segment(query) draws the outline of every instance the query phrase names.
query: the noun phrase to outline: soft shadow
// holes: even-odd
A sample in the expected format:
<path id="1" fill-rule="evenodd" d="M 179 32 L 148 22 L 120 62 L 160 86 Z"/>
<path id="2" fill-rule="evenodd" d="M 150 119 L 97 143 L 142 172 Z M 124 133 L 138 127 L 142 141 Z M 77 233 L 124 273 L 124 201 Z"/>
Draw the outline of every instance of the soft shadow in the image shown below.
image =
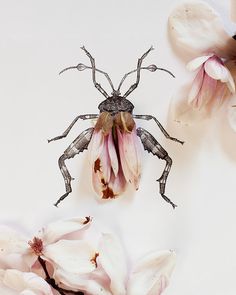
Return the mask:
<path id="1" fill-rule="evenodd" d="M 222 149 L 229 158 L 230 160 L 235 161 L 236 161 L 236 132 L 230 127 L 229 122 L 227 116 L 227 108 L 224 113 L 222 113 L 218 126 L 217 126 L 219 134 L 219 141 L 221 145 Z M 234 101 L 230 101 L 227 107 L 230 108 L 232 104 L 236 104 L 232 102 Z"/>
<path id="2" fill-rule="evenodd" d="M 176 97 L 172 99 L 169 109 L 167 119 L 167 129 L 171 136 L 176 137 L 181 140 L 185 142 L 183 146 L 183 152 L 178 153 L 178 158 L 180 157 L 179 161 L 182 161 L 184 158 L 184 162 L 188 162 L 188 160 L 192 158 L 194 154 L 198 153 L 200 147 L 206 134 L 208 127 L 209 122 L 209 118 L 206 113 L 197 111 L 193 109 L 188 105 L 187 100 L 187 94 L 189 91 L 190 85 L 186 85 L 181 88 Z"/>

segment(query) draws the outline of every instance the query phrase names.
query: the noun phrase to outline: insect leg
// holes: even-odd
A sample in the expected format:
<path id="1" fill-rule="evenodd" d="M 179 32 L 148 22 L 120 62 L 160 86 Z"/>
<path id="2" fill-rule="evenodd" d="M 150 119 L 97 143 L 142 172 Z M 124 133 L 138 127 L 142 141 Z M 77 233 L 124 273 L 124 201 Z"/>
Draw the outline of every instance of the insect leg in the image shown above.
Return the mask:
<path id="1" fill-rule="evenodd" d="M 133 118 L 146 120 L 148 121 L 152 119 L 153 119 L 160 129 L 161 131 L 167 139 L 169 139 L 173 141 L 175 141 L 179 143 L 184 144 L 184 141 L 181 141 L 176 138 L 170 136 L 162 125 L 154 116 L 150 115 L 133 115 L 132 114 Z"/>
<path id="2" fill-rule="evenodd" d="M 171 204 L 174 209 L 178 205 L 175 205 L 167 196 L 166 198 L 165 192 L 166 182 L 171 168 L 172 162 L 172 161 L 168 154 L 165 150 L 149 132 L 142 128 L 137 128 L 137 134 L 140 138 L 144 147 L 144 149 L 161 159 L 166 161 L 166 165 L 163 172 L 161 176 L 157 181 L 159 182 L 159 190 L 162 197 L 165 201 Z"/>
<path id="3" fill-rule="evenodd" d="M 88 146 L 92 136 L 94 128 L 88 128 L 88 129 L 82 132 L 70 145 L 64 152 L 62 156 L 60 157 L 58 162 L 60 170 L 64 179 L 66 192 L 59 198 L 55 204 L 55 206 L 56 206 L 63 200 L 72 192 L 71 183 L 73 179 L 70 174 L 65 163 L 65 160 L 72 158 L 77 154 L 84 151 Z"/>
<path id="4" fill-rule="evenodd" d="M 136 89 L 139 83 L 140 79 L 141 66 L 144 59 L 148 54 L 152 49 L 153 51 L 153 47 L 150 48 L 150 49 L 141 56 L 142 57 L 138 59 L 137 68 L 137 73 L 136 82 L 130 86 L 130 87 L 124 95 L 123 97 L 125 98 L 132 92 Z"/>
<path id="5" fill-rule="evenodd" d="M 96 74 L 95 60 L 91 55 L 86 49 L 84 46 L 80 48 L 86 53 L 86 54 L 89 58 L 91 63 L 92 69 L 92 77 L 94 85 L 98 90 L 99 91 L 107 98 L 110 96 L 107 93 L 102 87 L 98 82 L 97 84 L 96 77 L 95 72 Z"/>
<path id="6" fill-rule="evenodd" d="M 79 119 L 85 120 L 90 119 L 94 119 L 99 117 L 99 115 L 97 114 L 86 114 L 84 115 L 80 115 L 75 118 L 69 126 L 62 134 L 63 135 L 60 135 L 48 140 L 48 142 L 55 141 L 66 137 L 69 133 L 72 128 L 78 120 Z"/>

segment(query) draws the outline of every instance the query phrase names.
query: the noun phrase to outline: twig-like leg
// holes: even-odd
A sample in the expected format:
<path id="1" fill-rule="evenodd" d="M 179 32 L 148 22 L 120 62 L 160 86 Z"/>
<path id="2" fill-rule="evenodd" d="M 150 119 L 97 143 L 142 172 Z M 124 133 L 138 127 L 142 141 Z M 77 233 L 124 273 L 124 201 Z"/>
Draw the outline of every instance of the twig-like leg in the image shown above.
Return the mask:
<path id="1" fill-rule="evenodd" d="M 175 141 L 179 143 L 184 144 L 184 141 L 181 141 L 176 138 L 170 136 L 161 124 L 154 116 L 150 115 L 133 115 L 132 114 L 133 118 L 137 119 L 141 119 L 149 121 L 149 120 L 153 119 L 160 129 L 161 131 L 167 139 L 169 139 L 173 141 Z"/>
<path id="2" fill-rule="evenodd" d="M 88 129 L 82 132 L 70 145 L 64 152 L 64 153 L 59 159 L 58 164 L 59 162 L 59 167 L 64 179 L 66 191 L 66 193 L 61 196 L 54 205 L 56 206 L 69 195 L 72 191 L 71 182 L 73 179 L 70 174 L 65 164 L 65 160 L 72 158 L 77 154 L 84 151 L 88 146 L 92 136 L 94 128 L 88 128 Z"/>
<path id="3" fill-rule="evenodd" d="M 66 137 L 69 133 L 72 128 L 79 119 L 85 120 L 90 119 L 94 119 L 99 117 L 99 115 L 97 114 L 87 114 L 83 115 L 80 115 L 75 118 L 69 126 L 62 134 L 63 135 L 60 135 L 48 140 L 48 142 L 55 141 Z"/>
<path id="4" fill-rule="evenodd" d="M 152 49 L 153 51 L 153 47 L 150 48 L 150 49 L 141 56 L 142 57 L 138 59 L 137 68 L 137 75 L 136 82 L 130 86 L 130 87 L 126 93 L 125 93 L 123 97 L 125 98 L 132 92 L 136 89 L 139 83 L 140 79 L 141 66 L 144 59 L 148 54 Z"/>
<path id="5" fill-rule="evenodd" d="M 91 63 L 92 69 L 92 77 L 94 85 L 98 90 L 99 91 L 107 98 L 110 96 L 107 93 L 102 87 L 98 82 L 97 84 L 96 78 L 96 74 L 95 76 L 96 71 L 95 60 L 91 55 L 86 49 L 84 46 L 80 48 L 84 51 L 85 51 L 86 54 L 89 58 Z"/>
<path id="6" fill-rule="evenodd" d="M 161 176 L 158 180 L 159 184 L 160 193 L 163 199 L 167 202 L 171 204 L 174 209 L 177 205 L 174 204 L 169 198 L 165 196 L 165 191 L 166 183 L 170 170 L 172 163 L 172 161 L 168 154 L 164 149 L 157 141 L 149 132 L 142 128 L 138 128 L 137 130 L 137 134 L 140 138 L 144 147 L 144 149 L 161 159 L 166 161 L 166 165 L 164 170 Z"/>

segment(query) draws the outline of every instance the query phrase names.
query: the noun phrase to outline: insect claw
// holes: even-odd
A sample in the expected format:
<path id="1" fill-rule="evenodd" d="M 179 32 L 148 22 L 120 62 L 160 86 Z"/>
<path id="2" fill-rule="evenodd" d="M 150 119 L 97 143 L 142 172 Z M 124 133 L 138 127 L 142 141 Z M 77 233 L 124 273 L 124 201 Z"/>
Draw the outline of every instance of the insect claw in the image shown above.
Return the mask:
<path id="1" fill-rule="evenodd" d="M 173 203 L 170 199 L 163 194 L 161 194 L 162 197 L 167 203 L 168 201 L 169 205 L 170 203 L 174 210 L 177 206 L 177 205 Z"/>

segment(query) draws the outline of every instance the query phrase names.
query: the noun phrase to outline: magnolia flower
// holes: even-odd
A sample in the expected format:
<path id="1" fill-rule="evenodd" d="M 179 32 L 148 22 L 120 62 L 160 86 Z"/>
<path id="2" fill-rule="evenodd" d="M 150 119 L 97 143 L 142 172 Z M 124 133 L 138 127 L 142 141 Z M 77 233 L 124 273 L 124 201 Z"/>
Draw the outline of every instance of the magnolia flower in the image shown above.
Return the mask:
<path id="1" fill-rule="evenodd" d="M 126 112 L 120 112 L 113 116 L 107 112 L 102 112 L 99 117 L 90 143 L 88 148 L 89 150 L 90 160 L 92 164 L 92 176 L 94 189 L 98 195 L 100 195 L 103 199 L 114 198 L 122 193 L 125 189 L 127 183 L 131 183 L 137 191 L 140 178 L 141 168 L 141 143 L 136 133 L 135 123 L 130 113 Z"/>
<path id="2" fill-rule="evenodd" d="M 91 220 L 88 218 L 75 218 L 54 222 L 50 224 L 39 232 L 39 234 L 30 240 L 23 237 L 11 229 L 4 227 L 0 228 L 0 246 L 1 250 L 0 255 L 0 264 L 1 268 L 14 268 L 18 267 L 22 270 L 31 270 L 37 262 L 40 255 L 44 260 L 49 262 L 54 267 L 59 267 L 63 262 L 59 263 L 54 261 L 55 257 L 55 253 L 62 258 L 70 255 L 75 249 L 76 245 L 79 247 L 85 247 L 87 251 L 92 251 L 90 247 L 86 244 L 83 244 L 80 240 L 78 241 L 70 240 L 69 234 L 79 231 L 81 234 L 90 224 Z M 91 259 L 94 254 L 91 253 Z"/>
<path id="3" fill-rule="evenodd" d="M 205 106 L 211 106 L 215 102 L 222 103 L 224 99 L 228 93 L 228 89 L 231 93 L 235 93 L 235 86 L 234 81 L 230 72 L 224 64 L 220 58 L 213 54 L 204 56 L 198 57 L 193 60 L 187 64 L 187 68 L 191 71 L 198 70 L 198 72 L 194 81 L 191 89 L 188 96 L 188 101 L 194 108 L 199 109 Z"/>
<path id="4" fill-rule="evenodd" d="M 149 254 L 144 257 L 133 266 L 131 272 L 129 272 L 123 249 L 118 239 L 111 234 L 103 234 L 98 249 L 96 260 L 96 269 L 94 270 L 88 271 L 91 261 L 87 260 L 88 267 L 80 267 L 80 273 L 57 271 L 53 274 L 56 281 L 60 281 L 63 288 L 69 288 L 72 290 L 83 290 L 89 295 L 137 295 L 160 295 L 169 284 L 169 280 L 175 264 L 175 253 L 172 251 L 157 251 Z"/>
<path id="5" fill-rule="evenodd" d="M 53 295 L 53 293 L 50 286 L 46 283 L 44 279 L 31 272 L 22 272 L 18 270 L 14 269 L 9 269 L 7 270 L 0 270 L 0 293 L 4 295 Z"/>
<path id="6" fill-rule="evenodd" d="M 6 274 L 10 274 L 14 282 L 11 286 L 3 279 L 4 288 L 17 286 L 21 289 L 14 289 L 25 295 L 43 295 L 52 293 L 36 293 L 37 288 L 43 284 L 41 279 L 29 272 L 33 272 L 45 279 L 52 288 L 61 294 L 80 294 L 77 292 L 83 292 L 87 295 L 160 295 L 169 283 L 169 279 L 175 264 L 175 255 L 173 251 L 156 251 L 147 255 L 133 266 L 131 271 L 128 271 L 128 264 L 122 247 L 118 239 L 113 234 L 107 234 L 99 235 L 96 241 L 92 241 L 95 237 L 90 238 L 84 233 L 90 223 L 90 218 L 74 218 L 67 220 L 54 222 L 50 224 L 28 243 L 12 231 L 8 236 L 6 231 L 0 230 L 0 249 L 2 250 L 0 256 L 0 268 L 6 267 L 6 261 L 8 261 L 7 269 L 2 270 L 2 278 Z M 14 254 L 21 255 L 22 260 L 26 260 L 29 269 L 23 273 L 21 268 L 15 272 L 16 265 L 12 259 L 10 264 L 6 257 Z M 30 284 L 30 276 L 32 284 L 31 290 L 28 286 L 28 278 Z M 46 285 L 44 292 L 51 289 Z M 8 295 L 14 295 L 14 292 Z M 18 275 L 20 279 L 16 279 Z"/>
<path id="7" fill-rule="evenodd" d="M 219 16 L 209 5 L 204 2 L 198 1 L 193 2 L 182 4 L 175 9 L 169 17 L 170 33 L 171 38 L 177 49 L 181 50 L 182 56 L 183 54 L 192 60 L 188 63 L 187 68 L 192 71 L 197 71 L 196 76 L 186 100 L 185 107 L 182 101 L 183 107 L 177 110 L 176 119 L 180 121 L 186 120 L 182 117 L 188 114 L 190 111 L 194 117 L 193 110 L 200 110 L 205 115 L 209 115 L 213 107 L 219 105 L 228 97 L 235 93 L 235 85 L 234 80 L 227 66 L 227 60 L 232 59 L 236 54 L 236 42 L 224 29 L 223 24 Z"/>

